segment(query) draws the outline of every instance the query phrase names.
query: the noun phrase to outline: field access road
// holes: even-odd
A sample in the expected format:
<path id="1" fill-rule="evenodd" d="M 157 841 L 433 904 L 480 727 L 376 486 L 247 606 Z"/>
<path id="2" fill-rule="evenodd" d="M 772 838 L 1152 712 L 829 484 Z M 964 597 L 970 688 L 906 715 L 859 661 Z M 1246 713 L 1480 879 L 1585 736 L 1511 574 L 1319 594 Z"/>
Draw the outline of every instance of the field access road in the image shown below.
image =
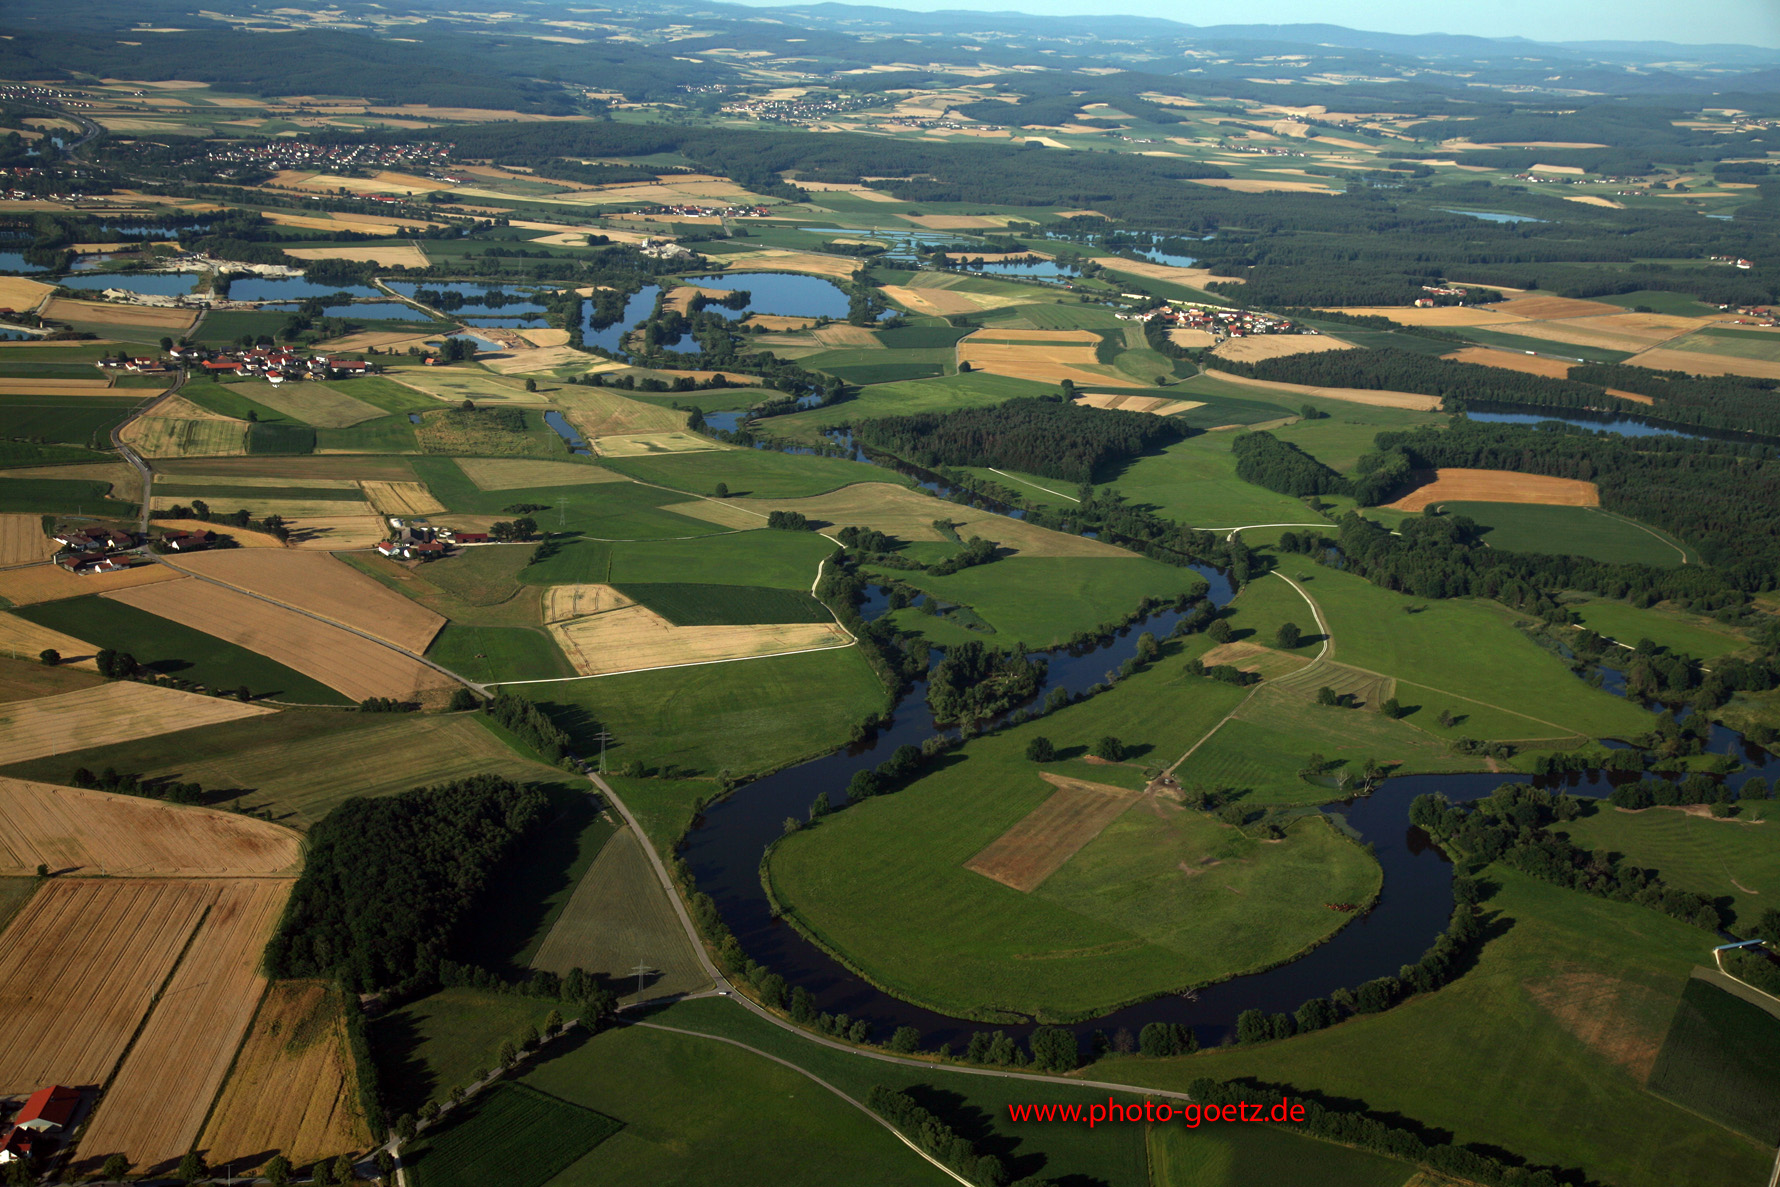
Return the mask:
<path id="1" fill-rule="evenodd" d="M 188 378 L 188 370 L 182 366 L 174 382 L 171 386 L 133 410 L 131 414 L 111 429 L 110 438 L 114 447 L 129 464 L 136 469 L 141 479 L 142 488 L 141 492 L 140 535 L 148 535 L 152 494 L 153 472 L 147 461 L 121 439 L 123 430 L 138 419 L 148 414 L 162 402 L 178 394 Z"/>
<path id="2" fill-rule="evenodd" d="M 715 985 L 714 995 L 726 996 L 765 1021 L 806 1041 L 854 1056 L 926 1071 L 1024 1081 L 1041 1084 L 1099 1088 L 1144 1097 L 1191 1102 L 1193 1098 L 1187 1093 L 1121 1083 L 1008 1070 L 935 1063 L 862 1048 L 810 1032 L 764 1008 L 745 994 L 739 993 L 710 958 L 676 888 L 652 842 L 622 800 L 597 772 L 582 770 L 635 832 L 655 873 L 671 903 L 701 968 Z"/>

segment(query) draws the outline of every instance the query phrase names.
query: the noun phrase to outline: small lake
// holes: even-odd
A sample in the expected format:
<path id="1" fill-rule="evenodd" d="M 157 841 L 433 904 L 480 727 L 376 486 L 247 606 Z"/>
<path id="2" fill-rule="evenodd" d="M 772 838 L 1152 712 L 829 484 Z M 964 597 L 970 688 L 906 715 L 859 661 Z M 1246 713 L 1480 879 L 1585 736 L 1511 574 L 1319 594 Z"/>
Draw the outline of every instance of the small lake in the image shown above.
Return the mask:
<path id="1" fill-rule="evenodd" d="M 1175 254 L 1152 250 L 1141 254 L 1152 261 L 1160 264 L 1177 267 L 1195 267 L 1199 261 L 1197 257 Z"/>
<path id="2" fill-rule="evenodd" d="M 198 275 L 191 273 L 150 273 L 142 274 L 120 273 L 90 273 L 85 275 L 64 277 L 58 283 L 67 287 L 95 292 L 113 288 L 124 290 L 141 295 L 172 296 L 191 294 L 194 290 Z"/>
<path id="3" fill-rule="evenodd" d="M 1485 212 L 1442 208 L 1443 212 L 1463 215 L 1490 222 L 1510 224 L 1521 223 L 1543 223 L 1549 220 L 1525 216 L 1492 212 Z"/>
<path id="4" fill-rule="evenodd" d="M 323 316 L 331 318 L 376 319 L 400 320 L 431 323 L 431 319 L 414 307 L 399 302 L 387 301 L 331 305 L 326 308 Z M 297 312 L 299 306 L 295 304 L 268 304 L 261 307 L 263 312 L 291 314 Z"/>
<path id="5" fill-rule="evenodd" d="M 359 297 L 375 298 L 386 295 L 373 288 L 353 285 L 322 285 L 300 278 L 274 278 L 238 275 L 229 286 L 229 300 L 252 302 L 291 302 L 343 292 Z"/>
<path id="6" fill-rule="evenodd" d="M 583 332 L 583 343 L 589 347 L 598 346 L 616 355 L 623 355 L 623 338 L 640 322 L 647 319 L 654 308 L 662 286 L 651 283 L 628 299 L 621 315 L 614 321 L 603 326 L 596 323 L 596 306 L 590 301 L 586 302 L 587 320 Z"/>
<path id="7" fill-rule="evenodd" d="M 1555 421 L 1587 430 L 1615 432 L 1630 437 L 1673 436 L 1702 440 L 1713 440 L 1718 438 L 1626 418 L 1604 416 L 1597 418 L 1586 418 L 1573 413 L 1562 415 L 1509 412 L 1490 412 L 1467 410 L 1468 419 L 1481 422 L 1523 425 L 1536 425 L 1542 422 Z"/>
<path id="8" fill-rule="evenodd" d="M 756 272 L 687 277 L 686 283 L 708 289 L 726 291 L 747 290 L 751 295 L 751 303 L 745 311 L 731 311 L 712 304 L 706 307 L 733 319 L 751 313 L 803 317 L 825 317 L 844 321 L 849 315 L 850 299 L 846 293 L 830 281 L 815 277 L 789 274 Z"/>
<path id="9" fill-rule="evenodd" d="M 479 351 L 499 352 L 506 349 L 503 344 L 468 331 L 462 331 L 446 336 L 453 339 L 467 340 L 475 344 Z"/>
<path id="10" fill-rule="evenodd" d="M 386 287 L 412 299 L 421 290 L 462 295 L 463 303 L 452 308 L 439 308 L 449 316 L 475 319 L 486 324 L 508 324 L 503 322 L 485 321 L 487 317 L 499 316 L 508 318 L 531 313 L 542 315 L 546 310 L 534 288 L 507 285 L 433 281 L 389 281 Z"/>
<path id="11" fill-rule="evenodd" d="M 123 253 L 105 253 L 99 254 L 84 255 L 76 259 L 70 266 L 70 271 L 78 273 L 98 271 L 114 261 L 123 258 Z"/>
<path id="12" fill-rule="evenodd" d="M 965 269 L 973 274 L 987 277 L 1002 276 L 1014 276 L 1053 280 L 1077 276 L 1077 268 L 1060 264 L 1053 260 L 1036 260 L 1028 262 L 1004 262 L 986 263 L 980 266 L 970 265 Z"/>
<path id="13" fill-rule="evenodd" d="M 41 267 L 26 262 L 22 252 L 0 251 L 0 272 L 15 273 L 34 273 L 44 271 Z"/>
<path id="14" fill-rule="evenodd" d="M 544 418 L 548 426 L 560 436 L 568 445 L 572 453 L 591 456 L 591 451 L 586 442 L 559 411 L 552 410 L 545 413 Z"/>
<path id="15" fill-rule="evenodd" d="M 538 327 L 542 325 L 545 315 L 540 312 L 515 315 L 493 316 L 467 316 L 460 313 L 448 315 L 471 327 L 514 328 Z"/>
<path id="16" fill-rule="evenodd" d="M 831 227 L 803 227 L 799 230 L 833 236 L 839 231 L 849 238 L 880 240 L 892 245 L 880 258 L 911 260 L 915 258 L 915 246 L 934 246 L 964 242 L 977 243 L 981 237 L 968 234 L 898 229 L 876 229 L 860 231 Z"/>
<path id="17" fill-rule="evenodd" d="M 0 329 L 0 341 L 33 341 L 37 336 L 22 331 L 7 329 Z"/>

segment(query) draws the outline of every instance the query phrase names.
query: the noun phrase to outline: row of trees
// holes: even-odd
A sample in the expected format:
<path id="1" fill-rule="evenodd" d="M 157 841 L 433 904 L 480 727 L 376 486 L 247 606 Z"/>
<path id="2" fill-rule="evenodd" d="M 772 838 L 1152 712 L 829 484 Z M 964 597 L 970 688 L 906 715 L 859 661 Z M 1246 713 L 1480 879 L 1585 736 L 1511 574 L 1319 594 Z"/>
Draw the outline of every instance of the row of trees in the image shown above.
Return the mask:
<path id="1" fill-rule="evenodd" d="M 1265 430 L 1238 435 L 1232 443 L 1231 451 L 1236 460 L 1236 474 L 1242 480 L 1282 493 L 1299 497 L 1350 493 L 1350 485 L 1343 476 L 1291 443 L 1283 441 Z"/>

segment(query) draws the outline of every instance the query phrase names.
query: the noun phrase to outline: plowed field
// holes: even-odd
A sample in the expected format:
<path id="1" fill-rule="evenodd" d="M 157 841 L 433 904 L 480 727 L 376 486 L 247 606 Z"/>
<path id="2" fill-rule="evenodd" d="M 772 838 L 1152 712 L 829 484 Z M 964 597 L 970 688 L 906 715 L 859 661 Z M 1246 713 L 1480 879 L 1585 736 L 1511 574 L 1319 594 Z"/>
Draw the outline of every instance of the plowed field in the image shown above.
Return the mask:
<path id="1" fill-rule="evenodd" d="M 964 864 L 966 868 L 1026 893 L 1036 888 L 1129 807 L 1139 795 L 1126 789 L 1057 776 L 1045 771 L 1041 776 L 1058 789 L 1049 798 Z"/>
<path id="2" fill-rule="evenodd" d="M 1448 501 L 1544 504 L 1566 506 L 1599 506 L 1599 489 L 1591 482 L 1507 471 L 1443 468 L 1435 471 L 1433 479 L 1387 506 L 1396 510 L 1417 512 L 1430 505 Z"/>
<path id="3" fill-rule="evenodd" d="M 677 626 L 647 608 L 633 604 L 611 609 L 566 622 L 552 623 L 549 628 L 578 674 L 600 675 L 682 665 L 761 657 L 799 651 L 850 646 L 853 641 L 837 623 L 706 626 Z"/>

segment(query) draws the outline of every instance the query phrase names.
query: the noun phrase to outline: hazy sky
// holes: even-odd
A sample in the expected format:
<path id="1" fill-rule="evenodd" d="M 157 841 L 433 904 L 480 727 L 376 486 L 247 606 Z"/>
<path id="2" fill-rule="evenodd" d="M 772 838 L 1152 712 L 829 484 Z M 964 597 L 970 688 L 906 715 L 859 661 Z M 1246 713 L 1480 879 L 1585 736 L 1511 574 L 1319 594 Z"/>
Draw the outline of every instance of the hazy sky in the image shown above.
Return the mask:
<path id="1" fill-rule="evenodd" d="M 1544 41 L 1615 40 L 1659 40 L 1686 43 L 1725 43 L 1780 47 L 1780 0 L 1493 0 L 1472 4 L 1432 4 L 1422 0 L 1249 0 L 1237 5 L 1187 5 L 1167 0 L 857 0 L 906 10 L 967 9 L 1067 14 L 1122 13 L 1160 17 L 1195 25 L 1282 23 L 1329 23 L 1357 29 L 1405 33 L 1443 32 L 1497 37 L 1516 35 Z"/>

